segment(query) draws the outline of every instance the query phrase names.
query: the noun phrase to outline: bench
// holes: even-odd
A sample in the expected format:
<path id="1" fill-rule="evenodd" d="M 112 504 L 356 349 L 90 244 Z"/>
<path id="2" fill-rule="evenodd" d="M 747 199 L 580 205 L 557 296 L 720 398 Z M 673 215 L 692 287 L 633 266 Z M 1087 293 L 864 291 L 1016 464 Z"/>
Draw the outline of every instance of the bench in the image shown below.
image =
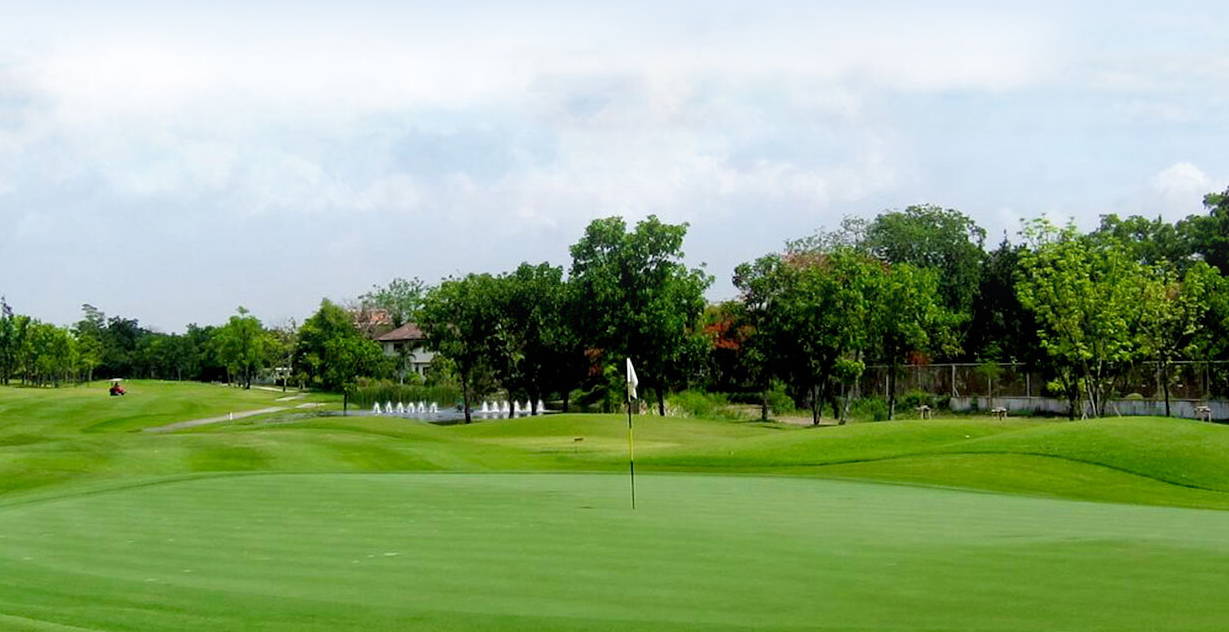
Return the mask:
<path id="1" fill-rule="evenodd" d="M 931 419 L 932 417 L 931 408 L 926 405 L 921 405 L 916 408 L 920 419 Z"/>
<path id="2" fill-rule="evenodd" d="M 1209 422 L 1212 420 L 1211 416 L 1212 410 L 1210 406 L 1196 406 L 1195 409 L 1196 419 Z"/>
<path id="3" fill-rule="evenodd" d="M 1006 419 L 1008 410 L 1004 407 L 994 407 L 990 412 L 996 419 L 1001 420 Z"/>

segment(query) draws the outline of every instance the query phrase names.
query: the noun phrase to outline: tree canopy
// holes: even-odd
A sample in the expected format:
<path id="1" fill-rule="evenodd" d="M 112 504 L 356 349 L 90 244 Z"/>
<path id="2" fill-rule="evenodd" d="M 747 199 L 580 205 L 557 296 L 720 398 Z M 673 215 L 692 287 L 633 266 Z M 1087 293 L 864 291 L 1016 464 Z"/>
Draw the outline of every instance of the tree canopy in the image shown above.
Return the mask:
<path id="1" fill-rule="evenodd" d="M 687 231 L 687 224 L 668 225 L 651 215 L 629 231 L 621 217 L 601 218 L 590 223 L 581 239 L 571 247 L 572 260 L 571 279 L 580 298 L 578 326 L 585 340 L 606 355 L 608 360 L 630 356 L 640 369 L 646 387 L 657 391 L 659 412 L 664 413 L 664 391 L 687 376 L 688 361 L 706 345 L 696 325 L 705 305 L 704 293 L 713 279 L 701 269 L 687 267 L 683 262 L 682 244 Z"/>

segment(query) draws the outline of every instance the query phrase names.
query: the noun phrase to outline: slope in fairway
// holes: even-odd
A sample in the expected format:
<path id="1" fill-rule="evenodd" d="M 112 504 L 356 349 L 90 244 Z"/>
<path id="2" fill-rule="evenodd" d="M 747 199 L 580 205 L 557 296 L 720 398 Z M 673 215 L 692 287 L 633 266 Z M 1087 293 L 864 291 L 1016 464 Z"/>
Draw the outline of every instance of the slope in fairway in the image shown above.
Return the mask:
<path id="1" fill-rule="evenodd" d="M 628 510 L 626 478 L 593 474 L 262 474 L 207 477 L 0 507 L 0 629 L 56 630 L 62 625 L 101 630 L 401 630 L 405 629 L 614 630 L 820 629 L 825 630 L 1224 630 L 1229 615 L 1223 592 L 1229 576 L 1229 512 L 1103 504 L 836 481 L 690 475 L 641 476 L 639 509 Z"/>

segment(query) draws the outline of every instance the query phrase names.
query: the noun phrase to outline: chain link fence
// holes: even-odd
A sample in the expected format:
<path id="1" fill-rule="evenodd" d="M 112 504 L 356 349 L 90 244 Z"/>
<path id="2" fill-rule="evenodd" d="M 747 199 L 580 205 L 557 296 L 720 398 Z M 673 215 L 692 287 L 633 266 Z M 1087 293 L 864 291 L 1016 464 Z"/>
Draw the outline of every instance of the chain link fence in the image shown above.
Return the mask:
<path id="1" fill-rule="evenodd" d="M 993 401 L 997 405 L 1024 410 L 1057 412 L 1066 408 L 1059 393 L 1051 392 L 1047 387 L 1054 375 L 1024 365 L 984 363 L 950 363 L 944 364 L 909 365 L 899 367 L 895 387 L 898 399 L 911 392 L 923 392 L 942 400 L 951 399 L 954 408 L 977 407 Z M 1229 361 L 1183 361 L 1171 364 L 1169 372 L 1169 396 L 1171 404 L 1185 402 L 1181 410 L 1192 409 L 1196 402 L 1222 402 L 1229 399 Z M 1125 402 L 1159 402 L 1164 400 L 1163 375 L 1157 362 L 1142 362 L 1134 366 L 1126 374 L 1113 395 L 1126 408 Z M 867 368 L 857 385 L 855 395 L 887 397 L 889 366 L 875 365 Z M 1153 407 L 1132 405 L 1131 410 L 1151 411 Z"/>

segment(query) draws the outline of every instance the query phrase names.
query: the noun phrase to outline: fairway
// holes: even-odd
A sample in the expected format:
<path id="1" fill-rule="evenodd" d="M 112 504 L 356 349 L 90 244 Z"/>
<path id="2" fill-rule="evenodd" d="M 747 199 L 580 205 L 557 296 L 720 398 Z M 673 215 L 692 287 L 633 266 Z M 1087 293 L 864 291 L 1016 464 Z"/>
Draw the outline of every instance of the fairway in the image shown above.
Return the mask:
<path id="1" fill-rule="evenodd" d="M 5 629 L 206 630 L 391 630 L 412 629 L 595 630 L 817 629 L 822 630 L 1223 630 L 1229 618 L 1229 601 L 1222 598 L 1229 559 L 1229 512 L 1091 503 L 876 484 L 779 478 L 660 474 L 641 477 L 641 507 L 629 510 L 625 477 L 595 474 L 259 474 L 207 476 L 15 504 L 0 508 L 0 626 Z"/>

